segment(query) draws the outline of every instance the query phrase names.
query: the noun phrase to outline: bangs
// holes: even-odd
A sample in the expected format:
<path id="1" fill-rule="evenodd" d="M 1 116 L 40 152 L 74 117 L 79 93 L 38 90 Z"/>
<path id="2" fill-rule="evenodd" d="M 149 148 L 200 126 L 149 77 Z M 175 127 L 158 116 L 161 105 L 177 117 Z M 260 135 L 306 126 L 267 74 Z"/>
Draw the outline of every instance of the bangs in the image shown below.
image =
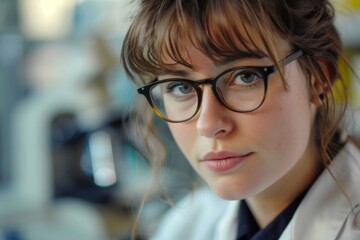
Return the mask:
<path id="1" fill-rule="evenodd" d="M 260 6 L 254 9 L 254 3 L 250 4 L 246 1 L 185 1 L 178 0 L 174 1 L 164 1 L 160 5 L 151 7 L 154 12 L 140 13 L 141 21 L 135 21 L 131 27 L 125 39 L 128 48 L 123 50 L 123 60 L 127 73 L 139 84 L 147 83 L 163 72 L 174 68 L 174 64 L 179 64 L 192 68 L 186 46 L 190 44 L 217 63 L 224 61 L 230 61 L 250 56 L 267 57 L 275 63 L 277 58 L 275 43 L 274 30 L 269 24 L 270 22 Z M 257 41 L 252 40 L 256 36 Z"/>

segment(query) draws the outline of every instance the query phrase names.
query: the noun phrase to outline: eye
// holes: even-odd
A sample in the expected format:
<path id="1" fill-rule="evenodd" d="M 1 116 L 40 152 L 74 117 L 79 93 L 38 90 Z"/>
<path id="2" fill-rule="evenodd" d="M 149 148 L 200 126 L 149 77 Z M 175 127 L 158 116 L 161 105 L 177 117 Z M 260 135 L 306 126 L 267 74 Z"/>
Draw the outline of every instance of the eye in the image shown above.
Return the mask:
<path id="1" fill-rule="evenodd" d="M 232 84 L 237 85 L 249 85 L 254 84 L 257 82 L 262 79 L 261 73 L 260 75 L 259 73 L 252 71 L 244 71 L 236 73 L 232 82 Z"/>
<path id="2" fill-rule="evenodd" d="M 168 84 L 168 86 L 166 87 L 167 91 L 165 92 L 178 96 L 186 95 L 191 93 L 195 90 L 194 89 L 189 83 L 183 82 L 175 82 Z"/>
<path id="3" fill-rule="evenodd" d="M 192 101 L 197 98 L 197 93 L 195 89 L 190 83 L 183 81 L 169 81 L 171 82 L 166 82 L 162 84 L 160 84 L 164 94 L 163 97 L 168 100 L 166 101 L 177 102 L 185 102 Z"/>

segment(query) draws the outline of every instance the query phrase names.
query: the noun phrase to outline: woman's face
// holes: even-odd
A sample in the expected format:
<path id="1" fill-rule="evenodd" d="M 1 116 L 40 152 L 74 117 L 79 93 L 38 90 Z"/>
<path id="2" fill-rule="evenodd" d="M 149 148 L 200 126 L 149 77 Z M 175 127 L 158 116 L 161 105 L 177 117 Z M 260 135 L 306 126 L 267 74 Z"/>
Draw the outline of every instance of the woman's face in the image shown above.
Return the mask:
<path id="1" fill-rule="evenodd" d="M 312 129 L 314 122 L 316 106 L 312 103 L 305 77 L 297 61 L 294 61 L 284 67 L 284 77 L 287 85 L 285 88 L 278 71 L 270 75 L 268 81 L 268 89 L 265 101 L 261 107 L 254 112 L 246 113 L 238 113 L 230 111 L 218 102 L 209 85 L 204 86 L 201 108 L 197 116 L 188 122 L 180 123 L 169 123 L 170 129 L 178 145 L 192 166 L 217 194 L 226 199 L 240 199 L 263 194 L 273 195 L 294 187 L 305 181 L 315 164 L 317 156 L 317 152 Z M 186 71 L 190 79 L 202 79 L 216 76 L 223 71 L 234 66 L 268 66 L 274 64 L 267 58 L 243 58 L 220 65 L 213 63 L 211 59 L 190 44 L 186 47 L 188 55 L 187 60 L 193 65 L 192 69 L 180 65 L 176 65 L 176 70 Z M 279 41 L 281 59 L 292 53 L 286 42 Z M 169 74 L 158 77 L 162 79 L 179 76 Z"/>

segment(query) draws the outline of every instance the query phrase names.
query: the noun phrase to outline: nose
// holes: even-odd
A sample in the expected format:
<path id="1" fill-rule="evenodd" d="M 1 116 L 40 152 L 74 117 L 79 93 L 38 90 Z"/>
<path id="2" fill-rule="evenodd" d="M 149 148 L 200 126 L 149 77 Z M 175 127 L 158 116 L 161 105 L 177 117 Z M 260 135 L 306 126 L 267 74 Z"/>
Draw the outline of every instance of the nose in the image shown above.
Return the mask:
<path id="1" fill-rule="evenodd" d="M 210 86 L 205 86 L 203 89 L 203 93 L 201 107 L 198 117 L 196 125 L 197 130 L 201 136 L 209 138 L 220 138 L 225 136 L 230 133 L 234 126 L 232 121 L 229 115 L 230 111 L 221 104 L 216 97 L 213 92 Z"/>

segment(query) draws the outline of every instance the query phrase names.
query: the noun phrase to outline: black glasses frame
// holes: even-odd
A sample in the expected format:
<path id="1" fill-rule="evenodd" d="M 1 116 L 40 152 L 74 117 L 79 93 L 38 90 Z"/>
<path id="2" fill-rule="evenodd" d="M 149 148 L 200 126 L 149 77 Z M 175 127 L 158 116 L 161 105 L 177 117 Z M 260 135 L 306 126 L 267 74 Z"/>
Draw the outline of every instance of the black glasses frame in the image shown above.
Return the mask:
<path id="1" fill-rule="evenodd" d="M 152 82 L 148 84 L 137 89 L 138 93 L 144 95 L 154 112 L 162 119 L 169 122 L 176 123 L 184 122 L 189 120 L 195 116 L 198 112 L 200 108 L 202 100 L 202 92 L 201 85 L 210 84 L 213 92 L 218 101 L 229 110 L 240 113 L 245 113 L 252 112 L 260 108 L 265 100 L 267 92 L 268 84 L 268 76 L 273 73 L 277 71 L 276 65 L 271 66 L 240 66 L 231 68 L 224 71 L 213 78 L 209 78 L 197 80 L 193 80 L 178 78 L 173 78 L 161 80 L 156 79 Z M 225 74 L 229 72 L 239 70 L 244 69 L 253 70 L 261 75 L 264 82 L 264 94 L 262 99 L 258 106 L 250 110 L 237 110 L 228 105 L 223 99 L 218 92 L 216 86 L 217 81 Z M 175 81 L 179 81 L 184 82 L 192 86 L 195 90 L 198 96 L 198 100 L 197 107 L 193 115 L 185 119 L 180 121 L 176 121 L 169 119 L 162 114 L 157 108 L 154 103 L 150 93 L 152 89 L 159 84 L 167 82 L 172 82 Z M 279 62 L 279 66 L 284 66 L 299 58 L 299 57 L 303 55 L 303 50 L 297 50 L 292 53 Z"/>

